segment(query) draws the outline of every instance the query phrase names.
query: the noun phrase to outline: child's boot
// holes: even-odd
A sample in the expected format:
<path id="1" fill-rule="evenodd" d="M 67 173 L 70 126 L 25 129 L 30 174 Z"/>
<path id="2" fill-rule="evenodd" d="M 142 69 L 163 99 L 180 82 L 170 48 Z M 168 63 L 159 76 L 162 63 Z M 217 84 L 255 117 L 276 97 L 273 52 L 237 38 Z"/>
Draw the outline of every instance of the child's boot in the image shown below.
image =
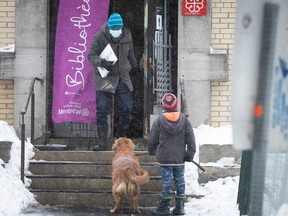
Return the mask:
<path id="1" fill-rule="evenodd" d="M 186 197 L 176 197 L 176 205 L 172 212 L 173 212 L 173 215 L 185 215 L 184 206 L 184 202 L 185 204 Z"/>
<path id="2" fill-rule="evenodd" d="M 160 197 L 160 202 L 159 206 L 156 210 L 152 212 L 152 215 L 170 215 L 170 207 L 169 209 L 171 199 L 173 198 L 169 197 Z"/>

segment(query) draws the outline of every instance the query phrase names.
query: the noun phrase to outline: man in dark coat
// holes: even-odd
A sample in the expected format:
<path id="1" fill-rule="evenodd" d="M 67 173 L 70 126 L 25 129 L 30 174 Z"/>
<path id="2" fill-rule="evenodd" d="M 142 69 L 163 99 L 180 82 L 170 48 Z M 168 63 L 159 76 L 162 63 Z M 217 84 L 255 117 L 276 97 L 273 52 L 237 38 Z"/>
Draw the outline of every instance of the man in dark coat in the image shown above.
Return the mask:
<path id="1" fill-rule="evenodd" d="M 132 36 L 129 29 L 123 27 L 123 21 L 121 15 L 117 13 L 110 14 L 110 16 L 106 25 L 102 27 L 100 31 L 96 33 L 93 40 L 89 51 L 88 58 L 94 67 L 94 78 L 96 93 L 96 102 L 97 112 L 96 116 L 97 132 L 99 139 L 99 145 L 94 146 L 93 150 L 98 151 L 107 150 L 107 140 L 106 142 L 108 127 L 107 120 L 112 108 L 112 97 L 114 94 L 118 118 L 118 122 L 115 134 L 116 138 L 126 136 L 126 132 L 132 118 L 133 104 L 133 87 L 129 73 L 131 69 L 137 67 L 137 62 L 134 55 L 134 51 L 132 39 Z M 117 58 L 117 61 L 109 61 L 109 58 L 101 58 L 100 56 L 102 52 L 109 43 Z M 105 68 L 110 73 L 105 77 L 101 77 L 98 66 L 101 69 Z"/>

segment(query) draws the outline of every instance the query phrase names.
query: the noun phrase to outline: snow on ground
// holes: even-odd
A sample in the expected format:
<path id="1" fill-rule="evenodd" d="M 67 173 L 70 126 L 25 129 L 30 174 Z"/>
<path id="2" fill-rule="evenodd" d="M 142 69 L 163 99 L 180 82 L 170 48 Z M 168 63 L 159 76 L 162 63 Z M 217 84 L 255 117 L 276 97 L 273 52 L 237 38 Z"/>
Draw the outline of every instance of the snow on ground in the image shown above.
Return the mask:
<path id="1" fill-rule="evenodd" d="M 219 127 L 212 127 L 208 125 L 203 125 L 203 124 L 196 128 L 194 128 L 194 132 L 196 137 L 196 140 L 199 145 L 208 144 L 215 144 L 220 145 L 229 144 L 233 144 L 232 127 L 231 125 Z"/>
<path id="2" fill-rule="evenodd" d="M 0 52 L 15 52 L 15 44 L 13 44 L 3 47 L 0 48 Z"/>
<path id="3" fill-rule="evenodd" d="M 239 216 L 239 213 L 237 203 L 237 195 L 238 191 L 239 177 L 233 177 L 221 178 L 215 181 L 200 185 L 198 183 L 198 169 L 193 163 L 186 163 L 185 166 L 186 192 L 188 201 L 185 205 L 185 211 L 186 215 L 197 216 L 213 216 L 217 215 L 226 216 Z M 220 145 L 227 144 L 233 144 L 232 137 L 232 127 L 228 126 L 215 128 L 207 125 L 201 125 L 197 128 L 194 128 L 194 132 L 196 141 L 196 149 L 197 151 L 194 158 L 194 161 L 199 162 L 199 146 L 206 144 L 216 144 Z M 235 158 L 222 158 L 216 163 L 201 163 L 202 167 L 204 165 L 227 167 L 240 166 L 235 163 Z"/>
<path id="4" fill-rule="evenodd" d="M 21 141 L 17 136 L 14 129 L 5 122 L 0 120 L 0 141 L 8 141 L 12 142 L 10 154 L 10 158 L 9 163 L 5 165 L 5 169 L 0 165 L 0 216 L 14 216 L 18 215 L 21 211 L 29 206 L 33 205 L 37 203 L 33 194 L 29 192 L 27 188 L 30 184 L 29 179 L 25 179 L 25 185 L 22 184 L 20 171 L 21 161 L 21 147 Z M 34 153 L 32 144 L 26 141 L 26 152 L 25 156 L 26 160 L 25 168 L 26 172 L 28 167 L 29 159 L 33 157 Z M 2 159 L 0 159 L 0 164 L 5 164 L 4 163 Z"/>
<path id="5" fill-rule="evenodd" d="M 185 168 L 186 190 L 188 202 L 185 205 L 185 209 L 186 215 L 195 216 L 213 216 L 217 215 L 226 216 L 238 216 L 239 214 L 238 208 L 236 203 L 238 190 L 239 176 L 235 177 L 220 178 L 218 180 L 201 185 L 198 184 L 198 171 L 196 166 L 192 163 L 186 163 Z M 11 155 L 9 163 L 5 164 L 5 168 L 0 165 L 0 216 L 19 216 L 23 210 L 38 204 L 33 194 L 28 189 L 31 183 L 30 179 L 25 178 L 25 186 L 20 179 L 20 152 L 21 142 L 17 136 L 14 129 L 5 122 L 0 120 L 0 141 L 10 141 L 13 143 L 11 149 L 10 155 Z M 230 126 L 216 128 L 205 125 L 202 125 L 194 129 L 197 145 L 197 150 L 199 150 L 199 146 L 205 144 L 232 144 L 232 127 Z M 29 160 L 34 156 L 33 145 L 27 140 L 25 151 L 26 152 L 25 173 L 29 172 L 28 170 Z M 225 166 L 235 166 L 235 161 L 231 158 L 223 158 L 212 165 Z M 288 204 L 283 204 L 278 213 L 277 216 L 284 216 L 288 215 Z M 196 153 L 194 160 L 199 162 L 199 155 Z M 0 164 L 4 164 L 3 160 L 0 158 Z"/>
<path id="6" fill-rule="evenodd" d="M 198 187 L 196 191 L 199 195 L 203 195 L 202 199 L 196 198 L 191 198 L 190 199 L 188 195 L 188 201 L 185 205 L 185 209 L 186 215 L 201 216 L 203 215 L 208 216 L 220 215 L 223 216 L 239 216 L 238 207 L 236 202 L 237 200 L 238 185 L 239 181 L 239 177 L 228 177 L 226 178 L 222 178 L 215 181 L 211 181 L 203 186 Z"/>
<path id="7" fill-rule="evenodd" d="M 222 167 L 240 167 L 240 165 L 236 163 L 235 158 L 233 157 L 224 157 L 222 158 L 215 163 L 211 162 L 207 163 L 201 163 L 201 166 L 207 166 Z"/>

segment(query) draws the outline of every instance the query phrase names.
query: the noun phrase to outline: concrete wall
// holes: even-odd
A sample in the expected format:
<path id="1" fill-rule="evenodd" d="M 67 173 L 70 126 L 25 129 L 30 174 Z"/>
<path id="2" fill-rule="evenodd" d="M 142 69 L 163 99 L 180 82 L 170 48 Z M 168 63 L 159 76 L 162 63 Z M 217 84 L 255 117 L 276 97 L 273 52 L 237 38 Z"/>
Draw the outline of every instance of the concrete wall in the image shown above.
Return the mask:
<path id="1" fill-rule="evenodd" d="M 18 123 L 21 117 L 20 112 L 24 107 L 26 101 L 27 95 L 32 78 L 35 77 L 46 79 L 46 63 L 47 41 L 47 0 L 15 0 L 16 6 L 16 40 L 15 47 L 16 57 L 14 61 L 14 72 L 13 76 L 14 80 L 15 105 L 14 110 L 14 120 L 16 124 L 14 126 L 19 136 L 20 128 Z M 39 82 L 35 84 L 36 106 L 35 122 L 37 122 L 35 130 L 35 138 L 40 137 L 45 130 L 46 102 L 46 89 L 45 82 L 41 85 Z M 30 136 L 30 105 L 25 118 L 27 130 L 26 138 Z"/>
<path id="2" fill-rule="evenodd" d="M 211 110 L 211 81 L 223 81 L 227 80 L 227 57 L 225 53 L 217 54 L 210 53 L 211 41 L 211 2 L 207 1 L 207 16 L 183 16 L 181 12 L 182 8 L 180 0 L 179 2 L 178 25 L 178 77 L 184 75 L 186 94 L 188 108 L 189 118 L 194 128 L 202 124 L 211 124 L 211 118 L 210 114 Z"/>

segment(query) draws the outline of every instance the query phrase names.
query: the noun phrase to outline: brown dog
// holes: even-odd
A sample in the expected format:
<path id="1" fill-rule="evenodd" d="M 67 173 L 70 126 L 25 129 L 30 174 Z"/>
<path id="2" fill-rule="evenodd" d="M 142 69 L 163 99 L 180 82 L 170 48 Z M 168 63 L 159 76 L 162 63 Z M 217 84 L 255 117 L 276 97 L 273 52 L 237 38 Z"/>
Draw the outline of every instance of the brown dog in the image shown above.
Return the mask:
<path id="1" fill-rule="evenodd" d="M 116 203 L 114 208 L 109 211 L 112 213 L 116 213 L 120 210 L 123 196 L 127 194 L 130 195 L 132 203 L 132 208 L 135 213 L 140 213 L 138 205 L 138 201 L 140 193 L 140 185 L 141 185 L 149 181 L 149 176 L 148 172 L 140 167 L 139 159 L 135 156 L 134 152 L 135 146 L 133 142 L 127 138 L 121 137 L 115 141 L 112 147 L 115 153 L 112 163 L 112 177 L 113 183 L 112 190 Z"/>

